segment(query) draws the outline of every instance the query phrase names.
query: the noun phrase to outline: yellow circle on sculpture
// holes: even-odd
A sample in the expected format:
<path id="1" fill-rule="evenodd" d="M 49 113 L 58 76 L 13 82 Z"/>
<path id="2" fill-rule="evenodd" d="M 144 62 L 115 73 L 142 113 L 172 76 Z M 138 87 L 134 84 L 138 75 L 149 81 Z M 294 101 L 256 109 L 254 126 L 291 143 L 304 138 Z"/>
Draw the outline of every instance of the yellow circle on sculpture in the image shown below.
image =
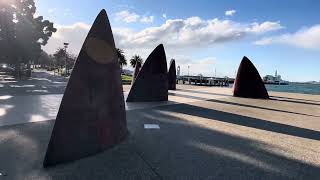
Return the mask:
<path id="1" fill-rule="evenodd" d="M 84 48 L 89 57 L 96 62 L 102 64 L 107 64 L 112 62 L 114 57 L 116 57 L 116 55 L 115 48 L 111 46 L 105 41 L 100 39 L 94 38 L 88 38 L 85 43 Z"/>

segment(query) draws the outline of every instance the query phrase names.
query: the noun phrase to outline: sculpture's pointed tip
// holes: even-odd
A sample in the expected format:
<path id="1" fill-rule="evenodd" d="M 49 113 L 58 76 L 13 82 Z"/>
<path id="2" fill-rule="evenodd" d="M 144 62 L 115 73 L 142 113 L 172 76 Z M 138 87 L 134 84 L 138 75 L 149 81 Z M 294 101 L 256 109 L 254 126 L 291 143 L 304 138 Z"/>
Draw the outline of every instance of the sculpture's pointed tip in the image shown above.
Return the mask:
<path id="1" fill-rule="evenodd" d="M 249 58 L 245 56 L 244 56 L 242 60 L 242 62 L 245 61 L 250 61 L 251 62 Z"/>
<path id="2" fill-rule="evenodd" d="M 163 44 L 159 44 L 155 49 L 163 49 L 164 51 L 164 47 Z"/>
<path id="3" fill-rule="evenodd" d="M 169 70 L 168 73 L 168 89 L 171 90 L 176 90 L 176 72 L 175 59 L 171 59 L 170 64 Z"/>
<path id="4" fill-rule="evenodd" d="M 107 13 L 105 9 L 102 9 L 98 15 L 97 15 L 93 24 L 92 27 L 96 28 L 98 28 L 94 26 L 102 27 L 100 26 L 104 26 L 108 29 L 110 28 L 111 30 L 111 27 L 108 17 Z"/>
<path id="5" fill-rule="evenodd" d="M 164 48 L 163 44 L 159 44 L 151 53 L 146 60 L 136 78 L 131 88 L 126 101 L 129 102 L 157 101 L 168 101 L 168 73 L 166 57 Z"/>
<path id="6" fill-rule="evenodd" d="M 240 64 L 240 66 L 247 66 L 247 65 L 255 67 L 253 63 L 252 62 L 248 57 L 244 56 Z"/>
<path id="7" fill-rule="evenodd" d="M 98 15 L 99 16 L 107 16 L 107 13 L 105 9 L 102 9 Z"/>

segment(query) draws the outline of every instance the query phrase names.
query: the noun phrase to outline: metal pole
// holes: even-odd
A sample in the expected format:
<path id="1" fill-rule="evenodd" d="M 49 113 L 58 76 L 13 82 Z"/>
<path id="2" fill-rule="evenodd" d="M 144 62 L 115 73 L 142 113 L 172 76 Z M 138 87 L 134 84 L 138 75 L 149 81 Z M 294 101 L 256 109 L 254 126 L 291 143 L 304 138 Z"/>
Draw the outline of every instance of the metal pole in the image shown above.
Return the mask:
<path id="1" fill-rule="evenodd" d="M 190 85 L 190 81 L 189 68 L 190 66 L 188 64 L 188 81 Z"/>
<path id="2" fill-rule="evenodd" d="M 69 44 L 70 43 L 64 43 L 65 53 L 65 76 L 67 76 L 67 48 Z"/>

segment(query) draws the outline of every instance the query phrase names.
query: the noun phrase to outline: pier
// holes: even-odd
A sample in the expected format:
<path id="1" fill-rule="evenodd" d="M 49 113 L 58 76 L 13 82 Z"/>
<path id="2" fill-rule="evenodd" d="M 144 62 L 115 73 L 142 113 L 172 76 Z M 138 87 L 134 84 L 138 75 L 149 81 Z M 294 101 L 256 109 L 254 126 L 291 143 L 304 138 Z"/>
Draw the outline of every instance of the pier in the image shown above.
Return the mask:
<path id="1" fill-rule="evenodd" d="M 229 84 L 233 84 L 235 79 L 233 78 L 223 77 L 225 78 L 217 77 L 213 77 L 195 76 L 180 76 L 178 77 L 177 78 L 177 83 L 180 84 L 187 84 L 191 85 L 191 84 L 195 85 L 204 86 L 229 86 Z"/>

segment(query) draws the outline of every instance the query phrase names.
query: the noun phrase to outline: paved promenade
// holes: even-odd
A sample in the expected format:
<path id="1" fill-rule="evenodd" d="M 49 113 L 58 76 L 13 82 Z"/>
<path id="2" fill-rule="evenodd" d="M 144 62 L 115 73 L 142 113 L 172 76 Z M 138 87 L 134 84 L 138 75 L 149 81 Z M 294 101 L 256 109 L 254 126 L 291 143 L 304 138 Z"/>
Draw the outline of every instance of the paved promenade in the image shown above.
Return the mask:
<path id="1" fill-rule="evenodd" d="M 271 100 L 248 99 L 232 97 L 232 89 L 228 88 L 179 85 L 177 91 L 170 91 L 169 102 L 157 103 L 128 103 L 126 107 L 128 126 L 130 134 L 127 140 L 118 146 L 95 156 L 47 169 L 42 169 L 42 162 L 54 122 L 54 119 L 62 97 L 63 86 L 51 91 L 33 94 L 30 88 L 37 91 L 37 88 L 25 86 L 20 82 L 21 89 L 8 94 L 0 89 L 0 173 L 4 174 L 0 179 L 183 179 L 320 179 L 320 96 L 299 94 L 270 92 Z M 161 129 L 144 129 L 144 124 L 158 124 Z M 46 81 L 46 87 L 55 84 L 64 84 L 52 79 L 52 81 Z M 128 93 L 130 86 L 124 86 L 124 95 Z"/>

